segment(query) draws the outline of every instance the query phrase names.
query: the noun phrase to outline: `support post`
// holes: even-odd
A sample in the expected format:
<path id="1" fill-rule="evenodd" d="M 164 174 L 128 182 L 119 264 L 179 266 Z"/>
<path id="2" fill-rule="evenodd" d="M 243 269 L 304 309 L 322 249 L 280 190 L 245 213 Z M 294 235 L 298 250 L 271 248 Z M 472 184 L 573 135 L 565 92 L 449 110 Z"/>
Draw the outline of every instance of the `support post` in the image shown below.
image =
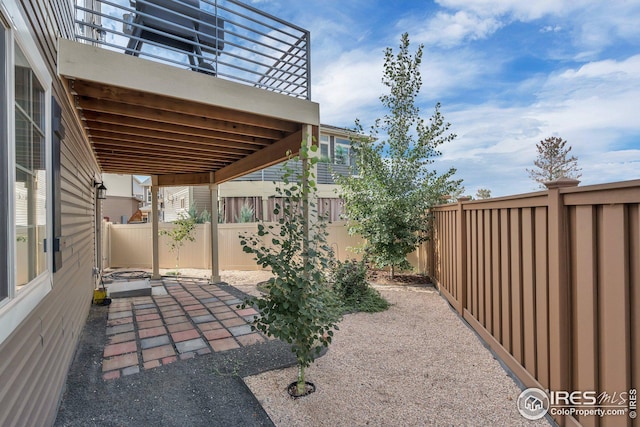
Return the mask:
<path id="1" fill-rule="evenodd" d="M 96 256 L 96 268 L 101 272 L 103 268 L 102 257 L 102 200 L 97 198 L 97 191 L 94 196 L 95 204 L 95 240 L 96 248 L 95 252 Z"/>
<path id="2" fill-rule="evenodd" d="M 152 227 L 152 279 L 156 280 L 161 278 L 159 271 L 159 225 L 158 202 L 158 176 L 156 175 L 151 177 L 152 186 L 151 184 L 151 205 Z"/>
<path id="3" fill-rule="evenodd" d="M 456 285 L 457 289 L 457 309 L 460 316 L 464 318 L 464 310 L 467 304 L 467 238 L 466 221 L 464 209 L 464 202 L 471 200 L 471 197 L 458 197 L 458 204 L 456 214 L 456 229 L 457 239 L 456 243 L 457 275 Z"/>
<path id="4" fill-rule="evenodd" d="M 305 218 L 308 238 L 313 237 L 308 234 L 310 229 L 310 225 L 318 220 L 318 214 L 317 195 L 315 192 L 313 199 L 308 199 L 307 201 L 308 205 L 305 210 Z M 303 131 L 304 142 L 309 149 L 313 145 L 314 145 L 313 136 L 313 125 L 306 125 Z M 312 175 L 317 184 L 317 163 L 309 168 L 309 177 L 304 177 L 303 182 L 303 186 L 308 191 L 308 180 Z M 314 152 L 310 150 L 307 151 L 309 159 L 310 158 L 319 156 L 319 152 Z M 308 159 L 303 159 L 303 170 L 306 170 Z M 315 209 L 311 209 L 311 205 L 315 206 Z"/>
<path id="5" fill-rule="evenodd" d="M 212 213 L 211 218 L 211 225 L 210 230 L 211 234 L 210 238 L 211 244 L 211 248 L 210 252 L 211 256 L 211 274 L 210 283 L 212 284 L 219 283 L 221 280 L 219 270 L 219 250 L 218 227 L 218 184 L 209 184 L 211 203 L 211 209 Z"/>
<path id="6" fill-rule="evenodd" d="M 268 218 L 269 218 L 268 209 L 268 196 L 262 196 L 262 221 L 267 222 Z M 264 188 L 263 191 L 264 193 Z"/>
<path id="7" fill-rule="evenodd" d="M 570 325 L 571 320 L 570 301 L 568 245 L 568 238 L 566 214 L 561 188 L 578 186 L 579 181 L 562 177 L 560 180 L 544 183 L 548 190 L 549 282 L 549 342 L 550 390 L 570 390 L 571 356 L 570 352 L 571 348 Z M 555 419 L 560 422 L 560 417 Z"/>

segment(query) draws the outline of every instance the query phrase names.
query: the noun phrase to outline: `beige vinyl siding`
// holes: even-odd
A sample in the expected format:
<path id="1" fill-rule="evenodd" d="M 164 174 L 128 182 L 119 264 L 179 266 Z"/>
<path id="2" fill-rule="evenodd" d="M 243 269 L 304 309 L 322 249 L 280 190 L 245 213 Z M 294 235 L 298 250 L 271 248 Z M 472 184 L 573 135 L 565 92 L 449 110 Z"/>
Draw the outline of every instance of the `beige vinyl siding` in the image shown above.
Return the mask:
<path id="1" fill-rule="evenodd" d="M 211 195 L 210 190 L 208 186 L 191 186 L 192 203 L 196 203 L 196 206 L 198 214 L 202 213 L 205 209 L 211 213 Z M 214 217 L 214 215 L 211 216 Z"/>
<path id="2" fill-rule="evenodd" d="M 92 267 L 94 263 L 94 195 L 91 183 L 93 177 L 99 170 L 61 82 L 56 79 L 56 33 L 71 39 L 73 27 L 72 12 L 73 2 L 65 0 L 39 1 L 19 2 L 31 27 L 29 31 L 40 48 L 40 52 L 49 70 L 50 75 L 54 77 L 52 91 L 62 108 L 66 135 L 61 146 L 61 206 L 62 234 L 67 241 L 62 253 L 63 266 L 53 277 L 53 289 L 25 320 L 0 346 L 0 425 L 4 427 L 30 425 L 46 426 L 53 423 L 69 367 L 83 326 L 89 310 L 92 290 Z"/>

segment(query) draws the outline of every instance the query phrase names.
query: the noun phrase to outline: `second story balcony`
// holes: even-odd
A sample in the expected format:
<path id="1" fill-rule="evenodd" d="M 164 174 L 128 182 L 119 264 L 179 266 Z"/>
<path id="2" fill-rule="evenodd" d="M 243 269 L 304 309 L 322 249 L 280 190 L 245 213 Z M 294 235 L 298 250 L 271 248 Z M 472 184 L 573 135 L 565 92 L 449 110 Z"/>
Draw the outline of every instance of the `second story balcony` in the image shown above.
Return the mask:
<path id="1" fill-rule="evenodd" d="M 58 47 L 58 72 L 67 82 L 95 154 L 104 172 L 124 174 L 159 176 L 158 185 L 192 185 L 220 183 L 283 161 L 288 150 L 296 154 L 302 140 L 312 135 L 318 138 L 319 106 L 310 100 L 310 47 L 308 31 L 235 0 L 75 0 L 75 40 L 60 40 Z"/>
<path id="2" fill-rule="evenodd" d="M 310 87 L 310 36 L 308 31 L 235 0 L 76 0 L 76 34 L 78 40 L 121 53 L 160 62 L 303 99 L 311 100 Z"/>

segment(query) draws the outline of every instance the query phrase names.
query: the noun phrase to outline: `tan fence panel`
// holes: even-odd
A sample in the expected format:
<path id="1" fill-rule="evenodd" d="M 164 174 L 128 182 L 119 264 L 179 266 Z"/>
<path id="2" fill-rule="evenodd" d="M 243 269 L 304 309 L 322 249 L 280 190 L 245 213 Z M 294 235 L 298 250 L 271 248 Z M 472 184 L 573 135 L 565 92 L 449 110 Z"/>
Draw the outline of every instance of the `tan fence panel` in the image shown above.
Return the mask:
<path id="1" fill-rule="evenodd" d="M 110 254 L 111 238 L 111 234 L 110 229 L 112 222 L 102 221 L 101 225 L 102 247 L 102 268 L 110 268 L 111 264 Z"/>
<path id="2" fill-rule="evenodd" d="M 150 268 L 152 261 L 152 241 L 151 224 L 112 224 L 109 228 L 111 244 L 110 251 L 110 266 L 113 268 L 123 267 L 138 268 Z"/>
<path id="3" fill-rule="evenodd" d="M 363 243 L 363 239 L 359 236 L 350 236 L 345 221 L 337 221 L 327 224 L 327 243 L 333 248 L 336 258 L 342 261 L 349 259 L 361 259 L 363 255 L 357 253 L 356 249 L 362 247 Z M 413 263 L 419 263 L 419 254 L 415 253 L 413 255 Z"/>
<path id="4" fill-rule="evenodd" d="M 185 240 L 183 245 L 171 253 L 170 246 L 171 238 L 161 233 L 164 231 L 170 231 L 174 224 L 166 223 L 160 223 L 159 228 L 160 233 L 159 240 L 159 264 L 160 268 L 175 268 L 177 264 L 181 268 L 210 268 L 210 255 L 208 257 L 210 244 L 210 232 L 207 224 L 197 224 L 193 232 L 194 241 Z M 151 238 L 151 233 L 149 230 L 149 238 Z"/>
<path id="5" fill-rule="evenodd" d="M 106 223 L 103 228 L 105 268 L 151 268 L 152 258 L 152 231 L 150 223 L 138 224 L 116 224 Z M 237 224 L 218 224 L 219 246 L 219 261 L 221 270 L 258 270 L 262 268 L 253 260 L 253 255 L 245 253 L 242 249 L 239 236 L 246 233 L 253 234 L 257 233 L 257 223 L 241 223 Z M 186 241 L 179 251 L 179 268 L 211 269 L 210 244 L 210 224 L 197 224 L 193 242 Z M 355 253 L 352 248 L 362 246 L 362 239 L 357 236 L 349 236 L 344 222 L 335 222 L 327 225 L 328 243 L 334 250 L 337 258 L 341 260 L 352 259 L 360 259 L 361 255 Z M 171 269 L 176 267 L 176 254 L 169 251 L 170 238 L 164 234 L 159 236 L 159 268 Z M 417 252 L 411 255 L 414 266 L 427 256 Z M 160 232 L 170 230 L 173 225 L 169 223 L 161 223 L 159 227 Z M 267 223 L 265 225 L 275 225 L 275 223 Z"/>
<path id="6" fill-rule="evenodd" d="M 221 270 L 258 270 L 262 269 L 253 258 L 253 255 L 243 252 L 239 236 L 245 234 L 252 234 L 257 233 L 257 223 L 240 223 L 238 224 L 218 224 L 219 236 L 218 245 L 219 243 L 219 261 Z"/>

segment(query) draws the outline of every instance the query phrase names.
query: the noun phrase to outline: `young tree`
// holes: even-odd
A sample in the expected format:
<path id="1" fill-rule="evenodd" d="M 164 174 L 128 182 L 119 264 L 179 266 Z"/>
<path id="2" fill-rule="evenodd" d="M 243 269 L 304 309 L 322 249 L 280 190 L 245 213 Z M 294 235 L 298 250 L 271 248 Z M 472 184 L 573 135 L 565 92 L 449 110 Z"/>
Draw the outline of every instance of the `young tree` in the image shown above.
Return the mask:
<path id="1" fill-rule="evenodd" d="M 188 241 L 194 242 L 195 238 L 193 234 L 196 224 L 196 219 L 190 216 L 180 215 L 179 219 L 175 220 L 171 229 L 161 231 L 160 235 L 168 236 L 170 240 L 167 241 L 170 251 L 176 255 L 176 275 L 179 275 L 179 270 L 180 248 Z"/>
<path id="2" fill-rule="evenodd" d="M 388 112 L 382 119 L 378 119 L 372 127 L 370 135 L 365 137 L 360 121 L 356 120 L 355 136 L 351 137 L 351 145 L 356 161 L 357 175 L 338 179 L 345 204 L 345 213 L 350 222 L 349 233 L 362 235 L 366 241 L 365 251 L 378 267 L 390 266 L 390 276 L 394 275 L 395 268 L 408 268 L 407 254 L 415 250 L 420 243 L 427 239 L 429 223 L 427 213 L 428 207 L 441 203 L 442 195 L 454 193 L 460 182 L 452 179 L 455 172 L 453 168 L 442 174 L 430 169 L 434 157 L 439 156 L 438 146 L 454 139 L 456 135 L 448 133 L 450 123 L 445 123 L 437 102 L 433 115 L 426 122 L 420 115 L 419 109 L 415 102 L 422 85 L 420 70 L 423 48 L 421 44 L 413 56 L 409 53 L 410 38 L 406 33 L 401 36 L 400 48 L 396 55 L 390 47 L 386 49 L 382 82 L 390 91 L 379 98 Z M 388 139 L 384 142 L 378 139 L 378 135 L 386 135 Z"/>
<path id="3" fill-rule="evenodd" d="M 479 199 L 486 199 L 491 198 L 491 190 L 486 188 L 479 188 L 476 193 L 476 198 Z"/>
<path id="4" fill-rule="evenodd" d="M 299 373 L 296 384 L 297 394 L 302 395 L 305 390 L 305 370 L 314 360 L 321 348 L 329 345 L 341 315 L 341 304 L 332 290 L 327 275 L 335 263 L 332 249 L 327 243 L 326 221 L 322 218 L 310 222 L 309 217 L 318 214 L 314 201 L 317 189 L 311 167 L 319 159 L 309 156 L 307 145 L 301 146 L 302 171 L 298 172 L 285 163 L 282 187 L 275 188 L 283 203 L 277 203 L 273 212 L 276 217 L 280 217 L 277 225 L 258 224 L 258 235 L 244 234 L 240 236 L 244 252 L 253 254 L 257 263 L 263 267 L 270 267 L 274 275 L 267 283 L 267 295 L 249 300 L 244 306 L 255 304 L 260 314 L 254 320 L 254 327 L 270 336 L 274 336 L 290 344 L 298 362 Z"/>
<path id="5" fill-rule="evenodd" d="M 559 137 L 548 137 L 536 145 L 538 155 L 534 163 L 536 169 L 527 169 L 530 178 L 539 183 L 541 188 L 545 188 L 544 182 L 553 181 L 562 178 L 569 178 L 578 179 L 581 175 L 577 162 L 578 159 L 574 156 L 568 156 L 572 148 L 571 146 L 566 147 L 567 141 Z"/>

